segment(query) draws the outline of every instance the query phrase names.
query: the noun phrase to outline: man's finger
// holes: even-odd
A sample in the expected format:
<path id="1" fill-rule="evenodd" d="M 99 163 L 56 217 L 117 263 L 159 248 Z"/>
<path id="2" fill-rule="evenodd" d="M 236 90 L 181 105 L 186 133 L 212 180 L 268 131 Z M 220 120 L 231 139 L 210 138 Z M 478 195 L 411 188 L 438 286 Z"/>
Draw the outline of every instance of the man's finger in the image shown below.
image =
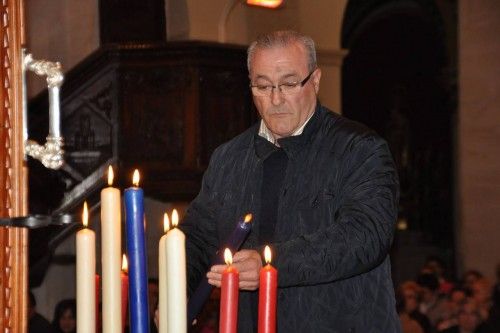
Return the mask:
<path id="1" fill-rule="evenodd" d="M 220 289 L 221 285 L 221 281 L 219 280 L 208 279 L 208 283 L 211 285 L 216 286 L 214 287 L 219 287 Z"/>
<path id="2" fill-rule="evenodd" d="M 253 281 L 241 281 L 240 279 L 239 288 L 239 289 L 243 290 L 247 290 L 252 291 L 257 289 L 258 287 L 258 283 L 256 283 Z"/>
<path id="3" fill-rule="evenodd" d="M 240 281 L 252 281 L 256 283 L 257 283 L 259 279 L 259 275 L 258 271 L 254 270 L 248 270 L 250 271 L 241 272 L 239 277 L 240 279 Z"/>
<path id="4" fill-rule="evenodd" d="M 236 252 L 233 256 L 233 263 L 236 263 L 247 259 L 252 256 L 252 250 L 243 250 Z"/>
<path id="5" fill-rule="evenodd" d="M 218 280 L 220 281 L 222 278 L 222 274 L 216 273 L 209 271 L 206 275 L 207 279 Z"/>
<path id="6" fill-rule="evenodd" d="M 233 266 L 241 273 L 252 271 L 257 272 L 259 271 L 261 267 L 261 263 L 259 261 L 254 258 L 249 258 L 233 264 Z"/>
<path id="7" fill-rule="evenodd" d="M 210 272 L 221 274 L 222 274 L 225 269 L 226 269 L 226 265 L 215 265 L 211 267 Z"/>

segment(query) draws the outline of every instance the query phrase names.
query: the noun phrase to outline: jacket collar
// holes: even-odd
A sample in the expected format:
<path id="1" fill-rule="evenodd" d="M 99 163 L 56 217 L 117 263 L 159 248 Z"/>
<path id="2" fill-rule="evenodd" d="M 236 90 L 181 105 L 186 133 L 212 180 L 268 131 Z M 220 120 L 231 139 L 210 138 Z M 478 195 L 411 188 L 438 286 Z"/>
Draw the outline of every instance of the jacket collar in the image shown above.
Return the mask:
<path id="1" fill-rule="evenodd" d="M 305 145 L 311 141 L 314 135 L 318 130 L 320 126 L 322 118 L 327 111 L 322 108 L 320 102 L 318 101 L 313 115 L 304 128 L 302 134 L 295 136 L 291 136 L 279 139 L 278 138 L 279 148 L 258 134 L 259 127 L 258 126 L 254 138 L 255 152 L 260 159 L 265 159 L 273 152 L 277 150 L 281 147 L 285 150 L 289 158 L 293 158 Z"/>

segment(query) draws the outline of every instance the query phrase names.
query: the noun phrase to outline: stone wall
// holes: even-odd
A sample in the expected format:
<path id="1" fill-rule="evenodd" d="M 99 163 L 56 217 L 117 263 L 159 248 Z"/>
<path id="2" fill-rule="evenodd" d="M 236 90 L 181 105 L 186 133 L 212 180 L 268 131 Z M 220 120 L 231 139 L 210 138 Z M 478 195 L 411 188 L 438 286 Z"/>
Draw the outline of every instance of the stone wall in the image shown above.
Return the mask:
<path id="1" fill-rule="evenodd" d="M 98 0 L 25 0 L 26 34 L 27 53 L 32 53 L 35 59 L 44 59 L 52 61 L 60 61 L 65 72 L 74 66 L 93 51 L 99 47 L 98 6 Z M 32 97 L 46 87 L 45 79 L 36 76 L 32 73 L 28 73 L 27 78 L 28 97 Z"/>
<path id="2" fill-rule="evenodd" d="M 500 2 L 496 0 L 461 0 L 459 4 L 459 105 L 458 146 L 458 198 L 457 202 L 459 217 L 457 232 L 458 254 L 461 259 L 459 264 L 464 269 L 475 268 L 485 273 L 490 277 L 494 277 L 494 266 L 500 262 L 500 96 Z"/>

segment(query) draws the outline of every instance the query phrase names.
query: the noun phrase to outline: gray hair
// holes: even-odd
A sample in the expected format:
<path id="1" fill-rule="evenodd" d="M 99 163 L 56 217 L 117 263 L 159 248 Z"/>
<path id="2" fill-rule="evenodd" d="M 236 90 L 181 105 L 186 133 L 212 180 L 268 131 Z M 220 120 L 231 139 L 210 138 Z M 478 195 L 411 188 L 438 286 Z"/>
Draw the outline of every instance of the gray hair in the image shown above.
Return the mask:
<path id="1" fill-rule="evenodd" d="M 249 73 L 251 69 L 251 62 L 257 49 L 269 49 L 277 47 L 285 47 L 295 43 L 299 43 L 304 46 L 307 53 L 308 67 L 309 71 L 314 70 L 317 66 L 315 44 L 312 38 L 295 31 L 289 30 L 284 30 L 280 31 L 276 31 L 261 35 L 248 47 L 247 54 L 247 65 Z"/>

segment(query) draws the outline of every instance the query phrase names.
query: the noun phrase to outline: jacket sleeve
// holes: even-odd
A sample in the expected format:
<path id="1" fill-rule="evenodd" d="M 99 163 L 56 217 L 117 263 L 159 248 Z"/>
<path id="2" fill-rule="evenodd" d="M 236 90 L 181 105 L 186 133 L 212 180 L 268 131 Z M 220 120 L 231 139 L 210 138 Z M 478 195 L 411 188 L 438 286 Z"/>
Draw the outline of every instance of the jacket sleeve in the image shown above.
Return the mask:
<path id="1" fill-rule="evenodd" d="M 201 189 L 196 198 L 192 201 L 182 222 L 179 226 L 182 231 L 186 234 L 187 273 L 188 295 L 192 293 L 206 273 L 210 263 L 211 255 L 216 252 L 218 243 L 216 224 L 217 199 L 213 187 L 214 174 L 216 169 L 215 164 L 216 157 L 216 152 L 214 152 L 208 168 L 203 177 Z"/>
<path id="2" fill-rule="evenodd" d="M 387 144 L 380 138 L 373 135 L 352 140 L 346 149 L 342 168 L 344 177 L 339 194 L 341 199 L 339 207 L 329 219 L 333 222 L 326 227 L 285 242 L 274 244 L 276 256 L 274 264 L 279 271 L 279 287 L 314 285 L 347 278 L 367 272 L 377 266 L 386 258 L 393 239 L 395 222 L 397 217 L 399 188 L 397 175 Z"/>

